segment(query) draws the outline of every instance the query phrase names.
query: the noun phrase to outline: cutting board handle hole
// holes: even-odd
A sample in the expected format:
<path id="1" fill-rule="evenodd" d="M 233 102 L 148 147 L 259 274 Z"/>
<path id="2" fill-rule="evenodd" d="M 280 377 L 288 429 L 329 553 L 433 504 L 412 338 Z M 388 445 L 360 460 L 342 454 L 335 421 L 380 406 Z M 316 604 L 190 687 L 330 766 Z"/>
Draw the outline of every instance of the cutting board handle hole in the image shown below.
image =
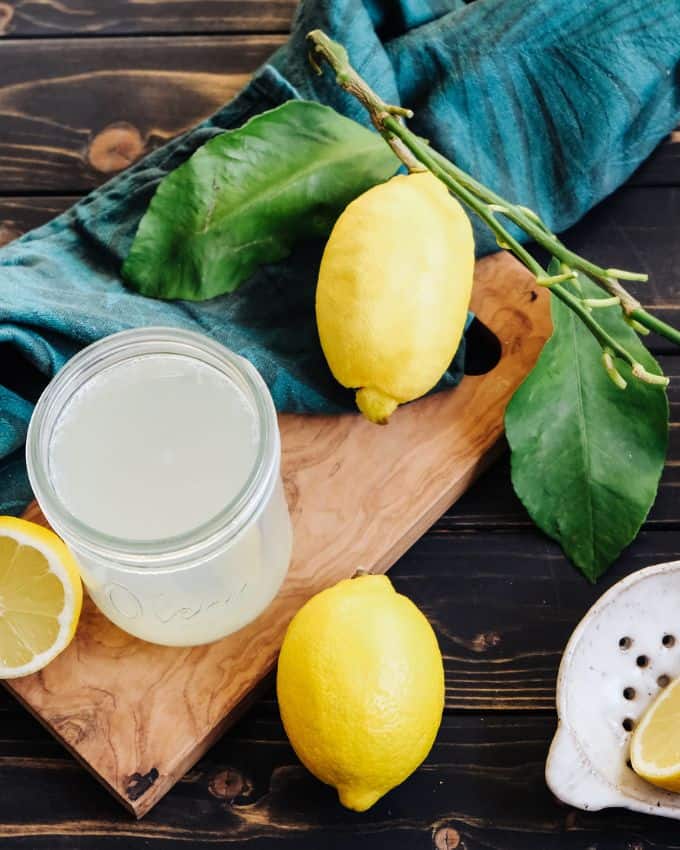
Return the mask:
<path id="1" fill-rule="evenodd" d="M 465 367 L 464 371 L 466 375 L 483 375 L 492 370 L 500 360 L 502 351 L 501 344 L 498 338 L 482 321 L 475 317 L 471 323 L 466 333 L 466 346 Z"/>

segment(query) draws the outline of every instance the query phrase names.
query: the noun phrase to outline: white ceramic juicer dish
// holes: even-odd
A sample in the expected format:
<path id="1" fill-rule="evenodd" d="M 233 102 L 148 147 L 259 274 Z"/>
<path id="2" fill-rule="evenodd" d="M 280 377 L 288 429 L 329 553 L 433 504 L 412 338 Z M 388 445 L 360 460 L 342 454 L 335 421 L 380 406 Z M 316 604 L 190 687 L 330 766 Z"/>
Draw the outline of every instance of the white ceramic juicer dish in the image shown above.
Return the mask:
<path id="1" fill-rule="evenodd" d="M 631 733 L 636 723 L 661 689 L 680 674 L 680 560 L 646 568 L 623 579 L 603 595 L 579 624 L 569 641 L 559 669 L 557 689 L 558 728 L 552 743 L 546 767 L 546 780 L 552 792 L 565 803 L 587 811 L 610 807 L 624 807 L 635 811 L 680 819 L 680 795 L 664 791 L 639 778 L 628 765 Z"/>

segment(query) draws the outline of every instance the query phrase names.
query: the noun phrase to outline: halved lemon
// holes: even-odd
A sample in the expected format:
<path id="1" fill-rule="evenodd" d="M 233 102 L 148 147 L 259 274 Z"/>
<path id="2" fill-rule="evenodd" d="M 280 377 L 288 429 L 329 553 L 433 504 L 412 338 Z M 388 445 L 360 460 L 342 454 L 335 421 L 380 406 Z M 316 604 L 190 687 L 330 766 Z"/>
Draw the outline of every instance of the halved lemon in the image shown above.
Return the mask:
<path id="1" fill-rule="evenodd" d="M 632 767 L 638 775 L 656 786 L 675 792 L 680 791 L 680 679 L 676 679 L 661 692 L 641 719 L 632 736 L 630 754 Z"/>
<path id="2" fill-rule="evenodd" d="M 33 523 L 12 517 L 1 516 L 0 521 L 0 678 L 14 678 L 31 674 L 43 668 L 68 646 L 75 632 L 82 605 L 82 584 L 74 558 L 60 538 L 51 531 Z"/>

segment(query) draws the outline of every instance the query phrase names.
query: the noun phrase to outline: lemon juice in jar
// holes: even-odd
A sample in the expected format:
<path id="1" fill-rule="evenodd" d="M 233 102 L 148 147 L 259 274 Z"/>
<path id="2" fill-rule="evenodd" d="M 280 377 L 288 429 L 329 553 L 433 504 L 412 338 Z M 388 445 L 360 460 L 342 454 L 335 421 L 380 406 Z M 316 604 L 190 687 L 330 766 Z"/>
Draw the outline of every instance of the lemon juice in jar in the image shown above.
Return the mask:
<path id="1" fill-rule="evenodd" d="M 166 645 L 194 645 L 218 639 L 244 626 L 265 609 L 281 586 L 290 559 L 292 533 L 280 475 L 280 439 L 272 399 L 258 372 L 246 361 L 206 337 L 179 329 L 149 328 L 115 334 L 83 350 L 57 375 L 38 402 L 29 431 L 27 454 L 31 484 L 45 516 L 75 554 L 88 591 L 101 611 L 121 628 L 141 638 Z"/>

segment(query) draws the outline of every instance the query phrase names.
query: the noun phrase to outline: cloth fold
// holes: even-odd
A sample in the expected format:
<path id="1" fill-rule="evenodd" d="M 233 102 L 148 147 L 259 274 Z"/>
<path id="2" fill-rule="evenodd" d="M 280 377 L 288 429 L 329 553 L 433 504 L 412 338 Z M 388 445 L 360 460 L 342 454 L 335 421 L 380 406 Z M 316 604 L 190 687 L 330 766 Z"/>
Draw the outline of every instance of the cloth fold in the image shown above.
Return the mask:
<path id="1" fill-rule="evenodd" d="M 105 335 L 135 326 L 168 324 L 204 331 L 251 360 L 264 376 L 279 410 L 329 414 L 352 409 L 352 396 L 336 384 L 323 361 L 314 325 L 313 294 L 322 244 L 302 244 L 286 262 L 262 268 L 234 294 L 201 303 L 150 301 L 125 288 L 118 272 L 158 181 L 210 138 L 292 97 L 318 100 L 367 125 L 364 109 L 338 87 L 329 72 L 317 77 L 307 63 L 306 32 L 319 27 L 346 46 L 355 67 L 386 100 L 412 107 L 417 114 L 410 125 L 450 158 L 508 198 L 536 209 L 554 230 L 563 230 L 623 182 L 680 119 L 680 3 L 670 0 L 496 0 L 303 0 L 296 14 L 290 38 L 235 99 L 201 125 L 159 149 L 55 219 L 0 251 L 0 359 L 10 350 L 28 360 L 47 381 L 78 349 Z M 0 386 L 0 513 L 18 513 L 31 498 L 23 461 L 23 446 L 32 405 L 28 391 L 7 382 Z M 495 250 L 493 240 L 480 223 L 474 221 L 479 255 Z M 461 351 L 440 386 L 454 386 L 463 372 Z"/>

